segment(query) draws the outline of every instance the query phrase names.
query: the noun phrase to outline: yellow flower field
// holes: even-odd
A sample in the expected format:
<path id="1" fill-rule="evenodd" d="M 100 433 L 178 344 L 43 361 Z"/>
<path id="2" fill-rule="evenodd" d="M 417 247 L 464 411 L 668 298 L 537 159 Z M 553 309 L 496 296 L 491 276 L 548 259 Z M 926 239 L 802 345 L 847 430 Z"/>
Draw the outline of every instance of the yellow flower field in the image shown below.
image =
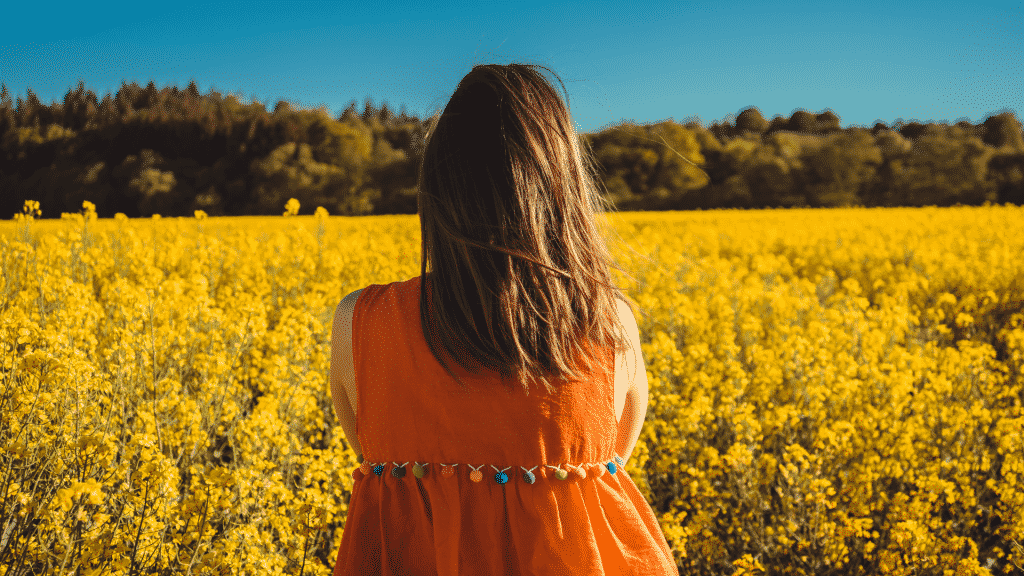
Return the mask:
<path id="1" fill-rule="evenodd" d="M 682 570 L 688 574 L 1021 574 L 1024 554 L 1024 208 L 991 206 L 980 208 L 788 210 L 616 214 L 607 218 L 612 249 L 633 279 L 615 273 L 636 305 L 650 385 L 650 402 L 643 432 L 626 470 L 651 502 Z M 0 222 L 0 574 L 330 574 L 346 515 L 355 458 L 334 418 L 327 380 L 331 320 L 338 301 L 353 289 L 419 275 L 419 224 L 416 216 L 362 217 L 297 216 L 297 202 L 282 217 L 97 219 L 88 202 L 82 213 L 42 222 L 30 202 L 18 219 Z"/>

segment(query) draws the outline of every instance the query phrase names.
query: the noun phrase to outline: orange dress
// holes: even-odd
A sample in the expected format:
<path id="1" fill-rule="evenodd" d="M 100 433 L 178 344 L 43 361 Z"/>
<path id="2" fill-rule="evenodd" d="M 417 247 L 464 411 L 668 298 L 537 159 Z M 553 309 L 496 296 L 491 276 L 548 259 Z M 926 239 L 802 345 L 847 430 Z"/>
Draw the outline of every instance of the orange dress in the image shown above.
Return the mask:
<path id="1" fill-rule="evenodd" d="M 434 358 L 420 329 L 419 276 L 406 281 L 365 287 L 359 296 L 353 312 L 352 335 L 355 382 L 358 397 L 356 433 L 364 452 L 362 465 L 353 471 L 354 484 L 333 575 L 427 576 L 556 575 L 678 575 L 672 554 L 651 507 L 622 468 L 622 459 L 614 453 L 617 428 L 614 407 L 614 350 L 605 351 L 607 369 L 584 381 L 564 380 L 552 396 L 540 385 L 531 385 L 529 394 L 493 373 L 473 374 L 452 361 L 450 365 L 469 387 L 465 392 Z"/>

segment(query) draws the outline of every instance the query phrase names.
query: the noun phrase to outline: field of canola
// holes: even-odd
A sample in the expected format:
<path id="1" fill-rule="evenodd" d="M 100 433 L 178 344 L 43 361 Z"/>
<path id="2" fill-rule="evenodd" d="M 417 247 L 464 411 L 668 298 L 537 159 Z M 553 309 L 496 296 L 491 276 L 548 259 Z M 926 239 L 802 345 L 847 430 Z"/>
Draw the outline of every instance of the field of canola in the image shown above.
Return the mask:
<path id="1" fill-rule="evenodd" d="M 633 279 L 615 273 L 636 305 L 651 398 L 643 433 L 625 469 L 652 504 L 682 570 L 688 574 L 1020 574 L 1024 563 L 1024 265 L 1024 208 L 994 206 L 979 208 L 788 210 L 617 214 L 609 219 L 612 250 Z M 98 220 L 88 204 L 82 213 L 44 222 L 27 216 L 0 223 L 0 576 L 20 574 L 330 574 L 342 530 L 356 462 L 332 411 L 327 380 L 331 320 L 335 305 L 351 290 L 419 275 L 419 224 L 416 216 L 348 218 L 317 216 Z"/>

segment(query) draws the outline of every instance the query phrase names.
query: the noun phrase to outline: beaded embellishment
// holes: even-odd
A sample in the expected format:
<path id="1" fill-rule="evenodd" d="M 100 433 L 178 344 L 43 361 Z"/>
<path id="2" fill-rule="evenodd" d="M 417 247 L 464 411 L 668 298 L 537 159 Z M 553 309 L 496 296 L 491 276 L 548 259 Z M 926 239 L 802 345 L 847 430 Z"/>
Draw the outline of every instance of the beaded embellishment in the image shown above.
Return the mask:
<path id="1" fill-rule="evenodd" d="M 616 454 L 613 461 L 594 463 L 585 463 L 577 465 L 565 464 L 566 468 L 572 469 L 579 478 L 587 478 L 586 466 L 595 467 L 596 476 L 601 476 L 607 470 L 610 474 L 615 474 L 620 466 L 624 466 L 624 461 Z M 382 476 L 387 462 L 373 464 L 364 460 L 363 455 L 358 455 L 357 460 L 360 466 L 353 470 L 353 477 L 359 480 L 360 474 L 368 476 L 371 472 L 378 476 Z M 492 476 L 497 484 L 505 484 L 510 480 L 506 471 L 512 467 L 499 468 L 493 465 L 489 465 L 497 472 Z M 392 462 L 391 477 L 402 478 L 406 475 L 406 467 L 410 462 L 401 463 Z M 520 477 L 528 484 L 533 484 L 537 481 L 534 472 L 540 466 L 535 466 L 529 469 L 519 466 L 523 472 Z M 415 462 L 412 470 L 415 477 L 421 480 L 427 473 L 427 467 L 430 463 Z M 569 472 L 559 466 L 544 465 L 545 468 L 554 470 L 554 478 L 561 480 L 568 480 Z M 481 469 L 486 465 L 481 465 L 475 468 L 471 465 L 467 464 L 471 471 L 469 477 L 474 482 L 482 482 L 484 475 Z M 456 464 L 440 464 L 442 477 L 450 477 L 454 475 Z"/>

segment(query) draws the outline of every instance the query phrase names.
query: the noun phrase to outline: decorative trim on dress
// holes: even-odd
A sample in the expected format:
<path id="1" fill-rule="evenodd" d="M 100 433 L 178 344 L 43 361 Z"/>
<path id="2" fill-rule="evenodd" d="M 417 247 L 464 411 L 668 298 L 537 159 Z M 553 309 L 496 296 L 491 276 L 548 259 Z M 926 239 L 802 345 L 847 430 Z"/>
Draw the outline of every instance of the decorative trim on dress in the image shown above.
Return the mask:
<path id="1" fill-rule="evenodd" d="M 587 478 L 585 467 L 595 467 L 596 476 L 602 476 L 605 470 L 614 475 L 619 467 L 624 466 L 624 462 L 618 455 L 614 455 L 614 461 L 591 463 L 583 463 L 576 465 L 564 464 L 565 468 L 573 469 L 579 478 Z M 523 470 L 522 479 L 529 484 L 533 484 L 537 481 L 533 470 L 539 469 L 553 469 L 555 478 L 561 480 L 569 479 L 569 473 L 560 466 L 543 465 L 530 468 L 519 466 Z M 382 476 L 387 462 L 375 463 L 364 461 L 363 456 L 359 455 L 356 459 L 361 465 L 353 471 L 353 478 L 358 479 L 363 475 L 368 475 L 372 472 L 378 476 Z M 400 463 L 392 462 L 391 476 L 402 479 L 406 474 L 406 467 L 410 462 Z M 495 483 L 504 484 L 508 482 L 509 478 L 505 471 L 510 470 L 511 466 L 500 469 L 496 466 L 490 465 L 496 471 L 494 475 Z M 427 473 L 426 467 L 431 463 L 423 462 L 414 462 L 413 473 L 416 478 L 423 478 Z M 475 468 L 471 465 L 467 464 L 472 471 L 469 476 L 473 482 L 481 482 L 484 474 L 479 470 L 486 465 L 481 465 Z M 450 477 L 454 475 L 456 463 L 440 464 L 442 477 Z"/>

